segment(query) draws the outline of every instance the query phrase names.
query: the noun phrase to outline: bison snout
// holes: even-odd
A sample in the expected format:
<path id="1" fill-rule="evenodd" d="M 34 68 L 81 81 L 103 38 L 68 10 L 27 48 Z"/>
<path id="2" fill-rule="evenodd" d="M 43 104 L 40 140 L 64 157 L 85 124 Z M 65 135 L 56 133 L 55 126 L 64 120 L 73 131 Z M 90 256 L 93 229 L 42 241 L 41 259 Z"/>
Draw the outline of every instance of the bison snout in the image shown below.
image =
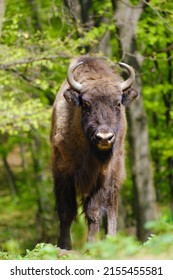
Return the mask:
<path id="1" fill-rule="evenodd" d="M 97 133 L 95 136 L 97 140 L 102 141 L 110 141 L 114 138 L 114 134 L 109 132 L 110 133 Z"/>
<path id="2" fill-rule="evenodd" d="M 115 137 L 114 133 L 110 132 L 104 132 L 100 131 L 96 133 L 95 136 L 95 140 L 98 148 L 104 150 L 102 149 L 106 150 L 104 149 L 110 149 L 110 146 L 111 148 L 114 142 Z"/>

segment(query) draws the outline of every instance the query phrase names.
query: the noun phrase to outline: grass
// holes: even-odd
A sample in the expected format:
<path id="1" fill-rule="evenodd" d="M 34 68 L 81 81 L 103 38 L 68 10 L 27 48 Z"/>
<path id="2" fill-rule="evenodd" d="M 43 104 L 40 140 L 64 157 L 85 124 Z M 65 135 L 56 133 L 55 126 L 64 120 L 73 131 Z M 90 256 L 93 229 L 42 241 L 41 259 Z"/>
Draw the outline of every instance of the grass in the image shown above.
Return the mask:
<path id="1" fill-rule="evenodd" d="M 164 259 L 173 259 L 173 232 L 169 231 L 156 235 L 154 234 L 150 236 L 146 242 L 142 244 L 133 237 L 124 235 L 120 233 L 113 237 L 109 236 L 105 239 L 91 243 L 86 243 L 82 249 L 78 250 L 73 250 L 69 251 L 65 250 L 62 250 L 51 244 L 47 244 L 43 243 L 37 244 L 33 250 L 26 250 L 25 254 L 21 254 L 18 242 L 10 240 L 4 244 L 4 250 L 0 252 L 0 259 L 3 260 L 11 259 L 22 260 L 36 260 L 77 259 L 115 259 L 119 260 L 124 259 L 159 259 L 157 260 Z"/>
<path id="2" fill-rule="evenodd" d="M 59 249 L 54 244 L 57 242 L 43 243 L 39 243 L 38 238 L 38 229 L 36 219 L 38 209 L 34 200 L 33 204 L 31 198 L 28 202 L 28 196 L 22 195 L 18 198 L 15 199 L 8 195 L 3 194 L 0 198 L 0 209 L 1 213 L 0 228 L 0 259 L 3 260 L 13 259 L 17 260 L 48 259 L 125 259 L 173 259 L 173 226 L 172 221 L 167 219 L 166 216 L 154 222 L 149 222 L 146 226 L 152 233 L 152 234 L 145 243 L 141 243 L 134 237 L 120 232 L 114 237 L 109 236 L 105 239 L 96 241 L 92 243 L 86 243 L 86 225 L 83 216 L 79 215 L 76 222 L 72 225 L 72 235 L 73 245 L 75 250 L 69 251 Z M 51 223 L 49 234 L 52 229 L 55 233 L 57 231 L 55 219 L 50 221 Z"/>

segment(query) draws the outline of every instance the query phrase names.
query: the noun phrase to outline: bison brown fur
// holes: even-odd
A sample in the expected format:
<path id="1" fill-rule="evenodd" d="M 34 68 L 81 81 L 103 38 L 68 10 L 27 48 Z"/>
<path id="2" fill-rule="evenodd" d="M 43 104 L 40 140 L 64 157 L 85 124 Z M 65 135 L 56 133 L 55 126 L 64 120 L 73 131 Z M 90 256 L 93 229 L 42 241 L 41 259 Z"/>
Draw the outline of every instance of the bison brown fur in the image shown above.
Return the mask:
<path id="1" fill-rule="evenodd" d="M 88 226 L 88 240 L 92 241 L 99 230 L 99 225 L 102 217 L 105 216 L 107 220 L 107 234 L 113 235 L 116 233 L 117 221 L 117 215 L 118 193 L 125 176 L 124 160 L 125 156 L 124 147 L 124 141 L 126 129 L 125 105 L 128 105 L 137 95 L 135 91 L 130 88 L 122 90 L 121 84 L 123 82 L 120 76 L 111 69 L 106 63 L 99 59 L 87 56 L 82 56 L 72 62 L 71 67 L 77 63 L 84 62 L 74 70 L 74 80 L 81 84 L 81 90 L 75 90 L 66 80 L 63 84 L 57 96 L 53 106 L 51 136 L 52 154 L 52 166 L 54 181 L 54 189 L 56 200 L 56 205 L 59 217 L 60 225 L 60 234 L 58 244 L 61 248 L 71 249 L 70 227 L 77 214 L 77 203 L 76 196 L 80 195 Z"/>

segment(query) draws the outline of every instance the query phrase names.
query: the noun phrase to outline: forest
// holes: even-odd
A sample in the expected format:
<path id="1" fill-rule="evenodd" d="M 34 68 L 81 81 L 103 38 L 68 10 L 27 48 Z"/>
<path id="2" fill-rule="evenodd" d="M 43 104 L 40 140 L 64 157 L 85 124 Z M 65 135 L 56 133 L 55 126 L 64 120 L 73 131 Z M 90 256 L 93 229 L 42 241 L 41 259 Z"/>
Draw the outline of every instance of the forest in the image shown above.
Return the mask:
<path id="1" fill-rule="evenodd" d="M 169 0 L 22 0 L 0 0 L 0 259 L 136 259 L 173 259 L 173 94 L 172 90 L 173 78 L 173 1 Z M 71 231 L 73 242 L 73 250 L 69 252 L 62 252 L 56 247 L 58 234 L 58 218 L 55 209 L 51 168 L 50 129 L 52 106 L 59 88 L 66 77 L 69 64 L 73 57 L 88 54 L 106 59 L 114 68 L 119 61 L 127 63 L 135 68 L 136 78 L 135 87 L 139 94 L 135 102 L 127 108 L 126 167 L 126 179 L 120 192 L 119 203 L 118 232 L 115 237 L 108 236 L 105 238 L 103 231 L 94 243 L 87 243 L 87 228 L 81 209 Z"/>

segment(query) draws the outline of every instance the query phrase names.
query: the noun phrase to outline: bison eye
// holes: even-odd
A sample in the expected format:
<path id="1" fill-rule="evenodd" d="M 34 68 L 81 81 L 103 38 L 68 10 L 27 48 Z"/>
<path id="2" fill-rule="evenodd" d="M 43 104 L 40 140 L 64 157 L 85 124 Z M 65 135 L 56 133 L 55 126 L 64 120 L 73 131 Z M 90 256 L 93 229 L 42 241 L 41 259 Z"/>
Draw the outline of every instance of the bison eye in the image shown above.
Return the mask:
<path id="1" fill-rule="evenodd" d="M 121 104 L 120 100 L 119 102 L 117 102 L 115 106 L 115 110 L 118 109 L 120 109 L 121 105 Z"/>
<path id="2" fill-rule="evenodd" d="M 83 108 L 85 109 L 89 109 L 91 106 L 90 102 L 87 100 L 83 100 L 82 105 Z"/>

